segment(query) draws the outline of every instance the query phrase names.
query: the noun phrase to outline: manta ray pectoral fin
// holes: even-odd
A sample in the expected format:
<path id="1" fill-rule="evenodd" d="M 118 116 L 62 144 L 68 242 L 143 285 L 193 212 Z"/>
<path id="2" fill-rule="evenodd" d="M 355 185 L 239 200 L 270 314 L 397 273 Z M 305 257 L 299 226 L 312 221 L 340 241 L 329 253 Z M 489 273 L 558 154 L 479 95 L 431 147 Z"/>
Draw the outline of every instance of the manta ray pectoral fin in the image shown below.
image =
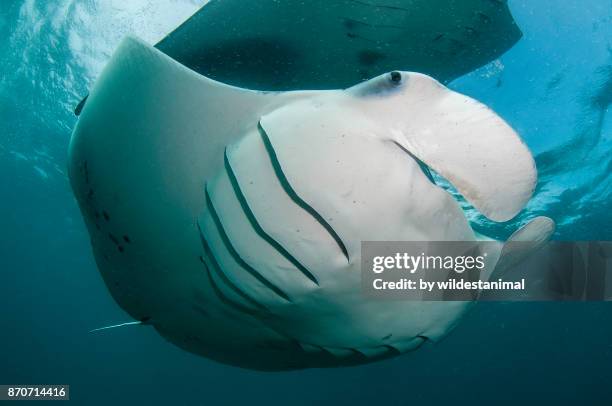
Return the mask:
<path id="1" fill-rule="evenodd" d="M 452 91 L 430 77 L 416 73 L 403 72 L 401 83 L 393 79 L 392 74 L 383 75 L 345 91 L 363 102 L 362 112 L 378 123 L 377 135 L 392 139 L 420 160 L 451 182 L 465 198 L 487 217 L 496 221 L 506 221 L 515 216 L 524 206 L 534 190 L 536 179 L 535 163 L 529 150 L 516 133 L 505 121 L 484 105 L 471 98 Z"/>

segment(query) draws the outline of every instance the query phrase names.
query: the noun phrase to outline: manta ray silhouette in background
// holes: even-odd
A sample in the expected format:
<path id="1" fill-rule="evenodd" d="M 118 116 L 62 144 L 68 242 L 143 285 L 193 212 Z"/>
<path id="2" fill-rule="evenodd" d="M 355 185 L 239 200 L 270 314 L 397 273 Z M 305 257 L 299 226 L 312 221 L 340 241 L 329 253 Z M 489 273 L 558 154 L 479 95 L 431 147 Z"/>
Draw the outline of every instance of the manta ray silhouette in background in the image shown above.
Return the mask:
<path id="1" fill-rule="evenodd" d="M 497 58 L 517 42 L 522 35 L 511 15 L 506 0 L 312 0 L 307 2 L 300 0 L 273 1 L 212 0 L 154 46 L 181 64 L 203 75 L 224 83 L 250 89 L 266 90 L 333 89 L 349 87 L 359 82 L 396 69 L 425 73 L 444 84 Z M 76 107 L 75 114 L 79 115 L 85 103 L 86 97 Z"/>

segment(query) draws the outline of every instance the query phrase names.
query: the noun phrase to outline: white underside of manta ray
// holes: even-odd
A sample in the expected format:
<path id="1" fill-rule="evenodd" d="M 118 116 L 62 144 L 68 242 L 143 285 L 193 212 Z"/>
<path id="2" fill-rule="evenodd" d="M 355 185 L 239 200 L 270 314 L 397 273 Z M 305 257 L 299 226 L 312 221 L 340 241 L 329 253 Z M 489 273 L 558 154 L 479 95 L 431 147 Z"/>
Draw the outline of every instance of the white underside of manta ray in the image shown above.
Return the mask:
<path id="1" fill-rule="evenodd" d="M 161 335 L 182 348 L 224 363 L 262 370 L 277 370 L 365 363 L 416 349 L 428 340 L 440 340 L 461 318 L 474 302 L 389 301 L 367 298 L 361 293 L 360 244 L 364 240 L 409 241 L 476 241 L 475 235 L 454 197 L 428 179 L 422 168 L 423 163 L 447 179 L 482 213 L 495 221 L 507 221 L 523 208 L 533 191 L 537 177 L 532 156 L 515 132 L 491 110 L 474 100 L 449 90 L 428 76 L 409 72 L 391 72 L 343 90 L 264 92 L 236 88 L 205 78 L 136 38 L 125 38 L 93 88 L 73 135 L 70 147 L 70 179 L 88 227 L 98 267 L 113 297 L 132 317 L 154 327 Z M 516 234 L 521 240 L 544 239 L 552 232 L 552 221 L 539 217 Z M 490 273 L 498 258 L 490 258 Z"/>

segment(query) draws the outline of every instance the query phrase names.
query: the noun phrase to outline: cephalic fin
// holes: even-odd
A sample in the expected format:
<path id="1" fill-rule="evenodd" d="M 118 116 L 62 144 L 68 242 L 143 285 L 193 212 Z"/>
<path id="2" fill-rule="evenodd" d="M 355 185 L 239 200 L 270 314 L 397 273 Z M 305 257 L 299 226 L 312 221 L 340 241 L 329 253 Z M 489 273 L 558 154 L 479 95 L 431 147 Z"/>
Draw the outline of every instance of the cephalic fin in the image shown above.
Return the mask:
<path id="1" fill-rule="evenodd" d="M 495 280 L 502 277 L 510 269 L 520 264 L 546 244 L 555 229 L 555 224 L 553 220 L 547 217 L 540 216 L 533 219 L 524 226 L 513 233 L 508 239 L 504 245 L 495 269 L 491 275 L 490 280 Z"/>

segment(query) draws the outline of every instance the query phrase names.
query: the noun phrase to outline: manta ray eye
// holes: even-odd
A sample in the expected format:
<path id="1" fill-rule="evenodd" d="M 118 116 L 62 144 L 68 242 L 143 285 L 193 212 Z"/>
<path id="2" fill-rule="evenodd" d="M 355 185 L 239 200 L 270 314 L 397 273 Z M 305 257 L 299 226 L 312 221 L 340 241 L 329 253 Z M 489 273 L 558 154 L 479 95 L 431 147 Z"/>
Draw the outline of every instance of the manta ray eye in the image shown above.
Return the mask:
<path id="1" fill-rule="evenodd" d="M 397 71 L 394 71 L 390 73 L 390 79 L 393 84 L 397 84 L 401 83 L 402 77 L 401 73 Z"/>

